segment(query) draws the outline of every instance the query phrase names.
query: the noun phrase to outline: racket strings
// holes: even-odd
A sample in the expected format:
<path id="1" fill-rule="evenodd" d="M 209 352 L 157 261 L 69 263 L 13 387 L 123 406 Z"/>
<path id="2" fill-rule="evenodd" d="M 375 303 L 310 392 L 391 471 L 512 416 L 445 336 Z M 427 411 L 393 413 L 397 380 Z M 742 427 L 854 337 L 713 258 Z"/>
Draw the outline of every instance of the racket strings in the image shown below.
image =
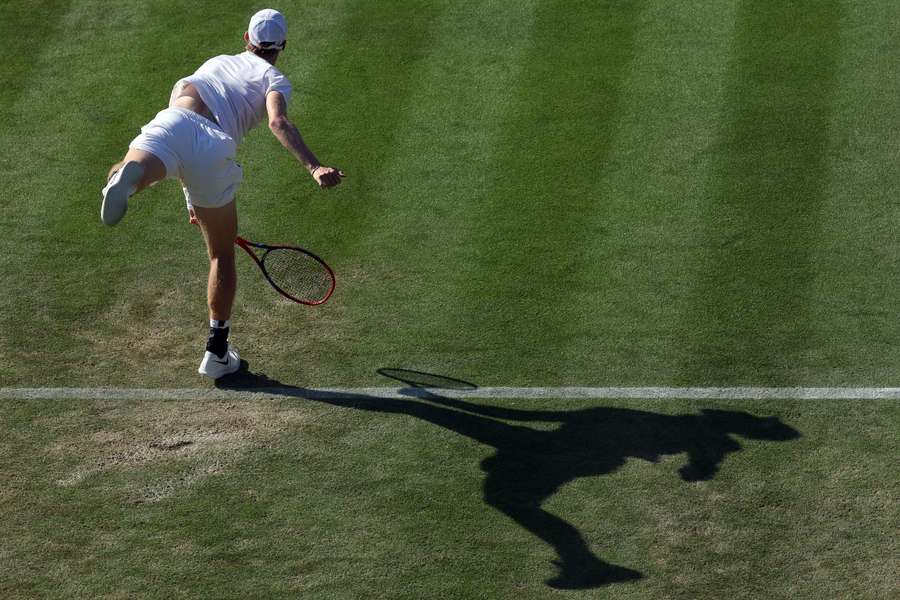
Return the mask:
<path id="1" fill-rule="evenodd" d="M 333 284 L 333 276 L 316 258 L 298 249 L 278 248 L 269 251 L 265 256 L 263 262 L 264 269 L 274 284 L 289 295 L 297 299 L 308 302 L 316 302 L 325 299 L 331 291 Z"/>

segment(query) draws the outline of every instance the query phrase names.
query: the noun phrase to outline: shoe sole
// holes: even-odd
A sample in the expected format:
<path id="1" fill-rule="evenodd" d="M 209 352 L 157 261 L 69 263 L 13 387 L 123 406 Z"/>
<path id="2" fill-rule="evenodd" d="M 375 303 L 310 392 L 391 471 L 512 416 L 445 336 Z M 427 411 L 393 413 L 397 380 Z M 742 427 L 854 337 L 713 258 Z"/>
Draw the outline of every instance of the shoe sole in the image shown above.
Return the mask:
<path id="1" fill-rule="evenodd" d="M 230 371 L 215 375 L 210 373 L 208 373 L 198 369 L 198 373 L 210 379 L 215 380 L 226 376 L 234 373 L 238 371 L 240 367 L 238 363 L 238 367 Z"/>
<path id="2" fill-rule="evenodd" d="M 126 212 L 130 190 L 139 183 L 143 175 L 144 169 L 139 163 L 132 161 L 124 165 L 121 170 L 118 181 L 106 190 L 101 208 L 101 218 L 104 224 L 111 226 L 116 224 L 122 219 Z"/>

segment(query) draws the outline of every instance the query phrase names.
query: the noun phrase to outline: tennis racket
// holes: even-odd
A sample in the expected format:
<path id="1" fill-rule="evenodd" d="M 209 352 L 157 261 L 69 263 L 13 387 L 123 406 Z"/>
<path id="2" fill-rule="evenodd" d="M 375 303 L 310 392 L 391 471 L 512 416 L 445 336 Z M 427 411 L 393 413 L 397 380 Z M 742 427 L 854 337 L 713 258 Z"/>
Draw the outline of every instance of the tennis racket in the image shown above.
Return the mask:
<path id="1" fill-rule="evenodd" d="M 291 301 L 307 305 L 321 305 L 330 298 L 335 288 L 335 277 L 333 271 L 320 257 L 302 248 L 284 245 L 271 245 L 252 242 L 238 236 L 234 242 L 247 252 L 253 259 L 270 285 L 279 293 Z M 254 249 L 263 251 L 259 257 Z"/>

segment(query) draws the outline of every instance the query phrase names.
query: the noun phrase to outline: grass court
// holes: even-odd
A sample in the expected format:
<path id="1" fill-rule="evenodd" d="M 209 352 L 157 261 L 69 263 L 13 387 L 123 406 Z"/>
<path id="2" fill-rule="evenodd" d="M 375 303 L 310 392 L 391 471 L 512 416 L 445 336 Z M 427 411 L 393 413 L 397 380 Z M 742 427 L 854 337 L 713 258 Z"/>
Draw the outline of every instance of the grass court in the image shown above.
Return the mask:
<path id="1" fill-rule="evenodd" d="M 232 336 L 249 369 L 217 388 L 196 374 L 206 335 L 206 254 L 199 234 L 188 222 L 179 185 L 168 180 L 136 197 L 120 225 L 107 229 L 99 221 L 100 188 L 138 129 L 166 105 L 173 83 L 216 54 L 240 52 L 248 18 L 264 5 L 235 0 L 157 1 L 113 5 L 99 0 L 33 0 L 0 4 L 0 34 L 9 42 L 0 69 L 0 521 L 0 594 L 5 598 L 516 598 L 892 598 L 899 578 L 898 400 L 489 398 L 461 395 L 443 387 L 897 387 L 900 383 L 900 245 L 897 238 L 900 128 L 899 5 L 877 0 L 758 1 L 568 0 L 334 0 L 273 5 L 287 17 L 289 43 L 277 65 L 295 85 L 289 113 L 320 160 L 349 174 L 341 187 L 323 193 L 262 125 L 238 150 L 245 177 L 237 198 L 241 234 L 253 240 L 300 244 L 324 256 L 338 275 L 335 296 L 323 307 L 300 307 L 281 300 L 241 255 Z M 29 400 L 23 388 L 83 388 L 84 398 Z M 440 374 L 427 388 L 410 388 L 385 372 Z M 106 388 L 147 390 L 146 397 L 100 395 Z M 351 389 L 407 387 L 389 398 Z M 182 400 L 160 399 L 170 389 L 192 389 Z"/>

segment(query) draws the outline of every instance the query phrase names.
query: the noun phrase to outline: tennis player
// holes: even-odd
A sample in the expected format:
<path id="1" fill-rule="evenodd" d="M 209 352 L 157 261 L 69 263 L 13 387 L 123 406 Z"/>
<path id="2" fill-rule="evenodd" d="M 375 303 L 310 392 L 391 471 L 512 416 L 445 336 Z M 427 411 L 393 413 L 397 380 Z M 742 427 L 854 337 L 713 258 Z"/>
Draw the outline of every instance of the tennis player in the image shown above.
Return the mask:
<path id="1" fill-rule="evenodd" d="M 198 372 L 214 379 L 239 370 L 240 362 L 238 352 L 228 341 L 231 313 L 236 287 L 234 242 L 237 232 L 235 195 L 242 180 L 242 169 L 235 159 L 237 147 L 246 133 L 267 117 L 270 131 L 296 158 L 323 189 L 338 185 L 344 175 L 341 170 L 322 165 L 305 143 L 299 131 L 287 116 L 287 107 L 293 90 L 290 82 L 274 65 L 286 45 L 287 25 L 282 13 L 265 8 L 253 15 L 244 36 L 247 51 L 237 55 L 221 55 L 207 61 L 192 75 L 178 81 L 174 86 L 168 107 L 157 114 L 131 143 L 123 160 L 113 165 L 102 193 L 101 220 L 107 225 L 115 225 L 124 217 L 131 196 L 165 178 L 178 178 L 182 184 L 191 223 L 198 224 L 204 236 L 210 260 L 207 294 L 210 320 L 210 334 Z"/>

